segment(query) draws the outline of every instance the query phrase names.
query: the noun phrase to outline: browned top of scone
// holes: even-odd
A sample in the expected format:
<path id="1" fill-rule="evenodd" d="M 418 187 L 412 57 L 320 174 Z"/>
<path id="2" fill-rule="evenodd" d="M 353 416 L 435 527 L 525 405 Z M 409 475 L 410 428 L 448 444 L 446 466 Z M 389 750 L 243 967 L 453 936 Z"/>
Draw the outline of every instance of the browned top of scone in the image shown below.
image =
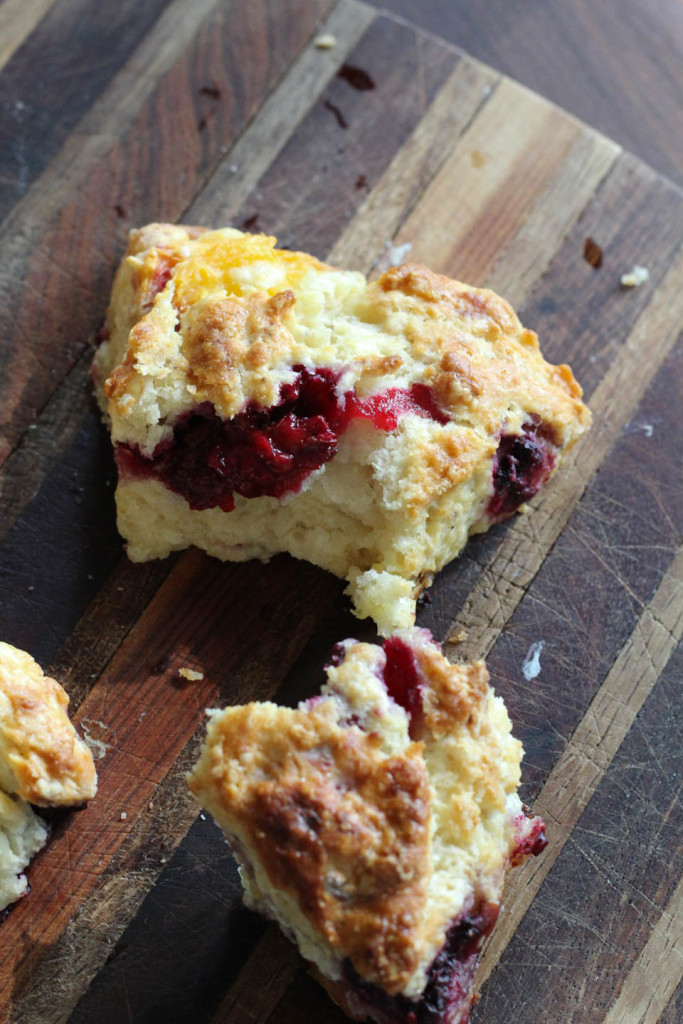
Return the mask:
<path id="1" fill-rule="evenodd" d="M 230 751 L 230 757 L 217 771 L 218 798 L 243 841 L 256 850 L 273 885 L 294 895 L 302 911 L 333 947 L 349 958 L 362 976 L 371 977 L 389 991 L 398 990 L 414 970 L 420 955 L 414 941 L 415 928 L 424 907 L 429 836 L 428 825 L 429 783 L 418 745 L 412 744 L 398 756 L 382 756 L 379 737 L 339 726 L 332 703 L 324 701 L 306 712 L 255 704 L 236 709 L 218 724 L 214 742 Z"/>
<path id="2" fill-rule="evenodd" d="M 67 714 L 68 696 L 59 683 L 45 674 L 27 653 L 0 642 L 0 788 L 36 805 L 72 805 L 81 803 L 93 797 L 96 790 L 96 774 L 92 756 L 88 748 L 78 736 Z"/>
<path id="3" fill-rule="evenodd" d="M 383 680 L 385 655 L 378 647 L 347 641 L 343 662 L 329 669 L 323 696 L 294 709 L 261 702 L 213 713 L 206 745 L 189 781 L 191 788 L 232 839 L 248 875 L 252 899 L 267 909 L 269 893 L 298 936 L 307 935 L 309 958 L 317 962 L 315 949 L 329 948 L 338 960 L 349 959 L 360 976 L 391 993 L 420 991 L 426 970 L 441 946 L 450 923 L 479 900 L 496 901 L 514 840 L 512 820 L 522 810 L 514 791 L 519 779 L 520 744 L 510 736 L 510 724 L 502 702 L 491 693 L 484 664 L 451 666 L 422 630 L 399 634 L 416 659 L 425 715 L 411 724 L 420 740 L 411 740 L 407 712 L 392 699 Z"/>

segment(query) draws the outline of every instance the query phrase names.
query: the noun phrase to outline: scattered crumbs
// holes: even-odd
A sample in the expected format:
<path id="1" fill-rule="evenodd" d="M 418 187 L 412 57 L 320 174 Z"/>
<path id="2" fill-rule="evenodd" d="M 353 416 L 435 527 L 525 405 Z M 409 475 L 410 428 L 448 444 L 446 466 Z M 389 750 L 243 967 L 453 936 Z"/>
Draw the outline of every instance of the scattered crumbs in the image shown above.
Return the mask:
<path id="1" fill-rule="evenodd" d="M 421 591 L 417 598 L 416 605 L 418 608 L 422 608 L 426 606 L 431 605 L 432 601 L 432 597 L 430 591 L 425 589 Z"/>
<path id="2" fill-rule="evenodd" d="M 35 423 L 31 423 L 28 427 L 29 430 L 33 430 L 37 429 L 37 424 Z"/>
<path id="3" fill-rule="evenodd" d="M 168 858 L 166 857 L 161 857 L 160 859 L 160 863 L 162 864 L 166 864 Z"/>
<path id="4" fill-rule="evenodd" d="M 359 67 L 348 64 L 342 65 L 337 73 L 337 77 L 342 79 L 355 89 L 361 91 L 369 91 L 375 89 L 375 82 L 368 73 Z"/>
<path id="5" fill-rule="evenodd" d="M 221 98 L 221 92 L 219 88 L 210 86 L 204 86 L 199 89 L 200 94 L 211 98 L 217 101 Z"/>
<path id="6" fill-rule="evenodd" d="M 603 260 L 603 249 L 590 237 L 586 237 L 584 244 L 583 255 L 585 260 L 595 269 L 601 267 Z"/>
<path id="7" fill-rule="evenodd" d="M 622 288 L 633 288 L 638 287 L 645 283 L 649 280 L 649 271 L 646 267 L 636 264 L 631 271 L 622 275 L 620 281 Z"/>
<path id="8" fill-rule="evenodd" d="M 25 109 L 25 105 L 23 101 L 19 100 L 17 100 L 14 105 L 14 107 L 15 111 L 20 112 Z"/>
<path id="9" fill-rule="evenodd" d="M 138 722 L 141 722 L 144 717 L 146 716 L 147 712 L 145 711 L 138 716 Z"/>
<path id="10" fill-rule="evenodd" d="M 152 810 L 154 806 L 154 805 L 153 801 L 150 801 L 148 805 L 148 809 Z"/>
<path id="11" fill-rule="evenodd" d="M 237 174 L 239 169 L 237 164 L 233 164 L 235 163 L 229 165 L 228 169 L 231 174 Z"/>
<path id="12" fill-rule="evenodd" d="M 653 433 L 653 426 L 647 423 L 642 425 L 642 428 L 644 432 L 646 437 L 651 437 Z"/>
<path id="13" fill-rule="evenodd" d="M 206 817 L 204 813 L 200 813 L 200 819 L 204 821 L 206 820 Z"/>
<path id="14" fill-rule="evenodd" d="M 95 577 L 94 574 L 88 573 L 87 575 L 87 579 L 90 581 L 94 581 Z"/>
<path id="15" fill-rule="evenodd" d="M 322 34 L 316 37 L 314 41 L 314 45 L 317 49 L 326 50 L 334 48 L 338 42 L 336 38 L 333 34 L 325 33 L 327 34 Z"/>
<path id="16" fill-rule="evenodd" d="M 467 631 L 461 628 L 459 628 L 448 635 L 446 639 L 446 643 L 461 643 L 467 640 L 468 636 Z"/>
<path id="17" fill-rule="evenodd" d="M 524 516 L 528 515 L 530 511 L 530 507 L 527 503 L 523 503 L 517 507 L 516 511 L 518 515 Z"/>
<path id="18" fill-rule="evenodd" d="M 127 818 L 127 813 L 125 812 L 121 812 L 120 816 L 120 820 L 124 822 Z"/>
<path id="19" fill-rule="evenodd" d="M 181 667 L 178 671 L 178 675 L 189 681 L 198 681 L 204 679 L 204 672 L 198 671 L 185 667 Z"/>
<path id="20" fill-rule="evenodd" d="M 35 585 L 29 585 L 27 588 L 28 592 L 33 592 L 35 589 Z"/>
<path id="21" fill-rule="evenodd" d="M 522 666 L 523 675 L 528 682 L 534 679 L 540 674 L 541 667 L 540 664 L 540 656 L 545 645 L 545 641 L 541 640 L 532 644 L 529 649 Z"/>
<path id="22" fill-rule="evenodd" d="M 82 719 L 80 723 L 83 734 L 83 738 L 86 745 L 90 750 L 95 760 L 101 760 L 112 745 L 106 743 L 102 740 L 90 734 L 96 729 L 104 732 L 108 732 L 108 726 L 100 720 L 86 719 Z"/>
<path id="23" fill-rule="evenodd" d="M 126 218 L 126 211 L 124 207 L 120 204 L 115 204 L 114 209 L 115 212 L 120 219 Z"/>
<path id="24" fill-rule="evenodd" d="M 375 269 L 378 273 L 382 273 L 392 267 L 402 264 L 412 249 L 412 243 L 408 242 L 398 245 L 394 245 L 392 241 L 388 240 L 385 244 L 384 250 L 378 261 Z"/>
<path id="25" fill-rule="evenodd" d="M 257 226 L 259 217 L 258 212 L 245 219 L 242 225 L 243 228 L 248 231 L 256 227 Z"/>
<path id="26" fill-rule="evenodd" d="M 123 586 L 119 586 L 116 588 L 117 592 L 122 592 L 124 591 L 124 587 Z"/>
<path id="27" fill-rule="evenodd" d="M 348 122 L 339 108 L 328 99 L 324 99 L 324 107 L 334 115 L 339 125 L 342 129 L 348 129 Z"/>
<path id="28" fill-rule="evenodd" d="M 485 165 L 487 161 L 487 157 L 480 151 L 475 149 L 470 152 L 470 159 L 473 166 L 477 169 L 481 168 Z"/>

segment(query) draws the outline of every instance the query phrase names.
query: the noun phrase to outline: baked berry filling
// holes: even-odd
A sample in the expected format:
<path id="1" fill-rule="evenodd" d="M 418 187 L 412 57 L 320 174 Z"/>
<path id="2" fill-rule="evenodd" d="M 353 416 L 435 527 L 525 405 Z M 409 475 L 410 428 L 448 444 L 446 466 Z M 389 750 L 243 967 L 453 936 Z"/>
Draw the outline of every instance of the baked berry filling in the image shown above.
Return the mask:
<path id="1" fill-rule="evenodd" d="M 121 477 L 154 477 L 185 498 L 193 511 L 217 507 L 225 511 L 233 510 L 235 493 L 247 498 L 263 496 L 281 497 L 298 491 L 307 476 L 333 458 L 337 451 L 339 439 L 354 418 L 369 418 L 377 429 L 392 431 L 407 412 L 444 421 L 429 388 L 420 384 L 413 384 L 410 389 L 394 388 L 366 399 L 358 399 L 353 392 L 339 393 L 340 372 L 327 368 L 310 370 L 297 364 L 295 380 L 281 387 L 280 401 L 269 409 L 252 402 L 240 413 L 228 420 L 220 419 L 211 403 L 205 403 L 176 420 L 172 439 L 161 443 L 149 459 L 132 446 L 119 444 L 115 453 Z"/>
<path id="2" fill-rule="evenodd" d="M 419 667 L 412 648 L 398 637 L 393 636 L 386 639 L 383 644 L 386 661 L 383 671 L 383 679 L 388 692 L 394 701 L 406 710 L 409 717 L 409 734 L 412 740 L 420 737 L 423 720 L 422 684 Z"/>
<path id="3" fill-rule="evenodd" d="M 495 925 L 500 907 L 495 901 L 482 904 L 476 912 L 454 922 L 448 932 L 444 945 L 432 963 L 428 973 L 427 983 L 420 998 L 414 1002 L 402 995 L 390 996 L 378 986 L 363 981 L 347 960 L 344 965 L 344 981 L 353 994 L 353 1002 L 360 1004 L 361 1008 L 379 1024 L 467 1024 L 471 1002 L 471 992 L 480 951 L 484 941 Z"/>
<path id="4" fill-rule="evenodd" d="M 520 865 L 529 856 L 537 856 L 548 846 L 548 840 L 545 831 L 545 822 L 539 817 L 535 816 L 525 805 L 518 823 L 519 833 L 517 845 L 510 858 L 510 865 L 514 867 Z"/>
<path id="5" fill-rule="evenodd" d="M 523 432 L 519 435 L 502 435 L 493 463 L 493 484 L 494 492 L 487 506 L 487 513 L 492 520 L 499 521 L 510 515 L 521 505 L 532 498 L 548 480 L 555 463 L 554 445 L 550 436 L 551 431 L 535 418 L 523 424 Z"/>

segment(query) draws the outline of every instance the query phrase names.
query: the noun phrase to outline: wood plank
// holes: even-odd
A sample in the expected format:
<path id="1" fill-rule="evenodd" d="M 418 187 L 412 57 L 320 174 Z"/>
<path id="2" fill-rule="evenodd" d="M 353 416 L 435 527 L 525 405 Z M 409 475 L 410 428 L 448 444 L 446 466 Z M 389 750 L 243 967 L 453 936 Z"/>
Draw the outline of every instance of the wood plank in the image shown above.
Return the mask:
<path id="1" fill-rule="evenodd" d="M 542 857 L 530 860 L 518 871 L 510 875 L 505 894 L 505 909 L 481 961 L 477 984 L 483 985 L 502 955 L 512 936 L 560 854 L 639 711 L 658 679 L 683 633 L 683 551 L 674 561 L 649 605 L 645 609 L 636 626 L 537 797 L 533 809 L 548 822 L 549 845 Z"/>
<path id="2" fill-rule="evenodd" d="M 603 1024 L 656 1024 L 683 975 L 683 880 L 677 887 L 670 901 L 625 980 L 618 997 L 606 1015 Z"/>
<path id="3" fill-rule="evenodd" d="M 140 37 L 146 34 L 169 0 L 148 0 L 143 5 L 131 0 L 119 0 L 115 7 L 91 4 L 88 0 L 57 0 L 37 23 L 32 33 L 0 74 L 0 136 L 12 141 L 0 150 L 0 219 L 4 218 L 16 200 L 23 196 L 74 127 L 135 49 Z M 36 70 L 40 68 L 40 87 L 36 89 Z M 96 51 L 100 55 L 95 63 L 89 58 Z"/>
<path id="4" fill-rule="evenodd" d="M 28 37 L 56 0 L 5 0 L 0 6 L 0 71 Z"/>

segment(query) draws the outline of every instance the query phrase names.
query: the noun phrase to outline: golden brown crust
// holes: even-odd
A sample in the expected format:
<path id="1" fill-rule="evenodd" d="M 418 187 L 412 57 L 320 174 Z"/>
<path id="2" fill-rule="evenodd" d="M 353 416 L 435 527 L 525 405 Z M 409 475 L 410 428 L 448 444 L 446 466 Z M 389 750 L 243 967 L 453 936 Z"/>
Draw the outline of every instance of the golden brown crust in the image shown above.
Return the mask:
<path id="1" fill-rule="evenodd" d="M 410 739 L 408 713 L 390 697 L 386 652 L 372 645 L 346 641 L 340 663 L 330 668 L 322 696 L 293 710 L 266 703 L 213 711 L 206 744 L 189 780 L 190 787 L 234 842 L 250 901 L 295 933 L 304 954 L 334 981 L 340 977 L 339 964 L 348 958 L 359 976 L 391 993 L 417 998 L 451 924 L 479 903 L 499 901 L 503 877 L 526 820 L 516 794 L 522 746 L 512 738 L 504 704 L 490 692 L 485 664 L 451 666 L 425 630 L 403 630 L 391 641 L 405 663 L 408 647 L 417 663 L 417 676 L 406 680 L 410 687 L 419 686 L 423 710 L 410 724 L 418 739 Z"/>
<path id="2" fill-rule="evenodd" d="M 96 774 L 92 754 L 76 733 L 66 711 L 69 697 L 59 683 L 44 674 L 38 665 L 27 653 L 0 642 L 0 786 L 6 791 L 39 806 L 80 804 L 94 796 L 96 789 Z"/>
<path id="3" fill-rule="evenodd" d="M 281 382 L 268 370 L 292 350 L 293 338 L 281 320 L 295 303 L 295 295 L 290 289 L 270 297 L 260 292 L 246 297 L 227 297 L 202 303 L 187 329 L 185 350 L 188 361 L 188 380 L 197 390 L 197 402 L 210 401 L 222 417 L 228 418 L 239 412 L 244 404 L 245 390 L 250 399 L 265 407 L 277 404 Z M 243 385 L 242 373 L 246 379 Z"/>
<path id="4" fill-rule="evenodd" d="M 331 702 L 324 701 L 310 710 L 294 710 L 255 704 L 233 709 L 218 721 L 213 738 L 214 748 L 230 756 L 213 760 L 213 782 L 219 802 L 252 848 L 259 850 L 261 861 L 274 886 L 296 898 L 302 911 L 341 956 L 349 958 L 358 972 L 392 992 L 399 990 L 415 969 L 421 955 L 415 941 L 415 929 L 425 903 L 429 837 L 428 828 L 429 784 L 419 745 L 412 744 L 398 756 L 382 756 L 378 737 L 337 724 Z"/>

